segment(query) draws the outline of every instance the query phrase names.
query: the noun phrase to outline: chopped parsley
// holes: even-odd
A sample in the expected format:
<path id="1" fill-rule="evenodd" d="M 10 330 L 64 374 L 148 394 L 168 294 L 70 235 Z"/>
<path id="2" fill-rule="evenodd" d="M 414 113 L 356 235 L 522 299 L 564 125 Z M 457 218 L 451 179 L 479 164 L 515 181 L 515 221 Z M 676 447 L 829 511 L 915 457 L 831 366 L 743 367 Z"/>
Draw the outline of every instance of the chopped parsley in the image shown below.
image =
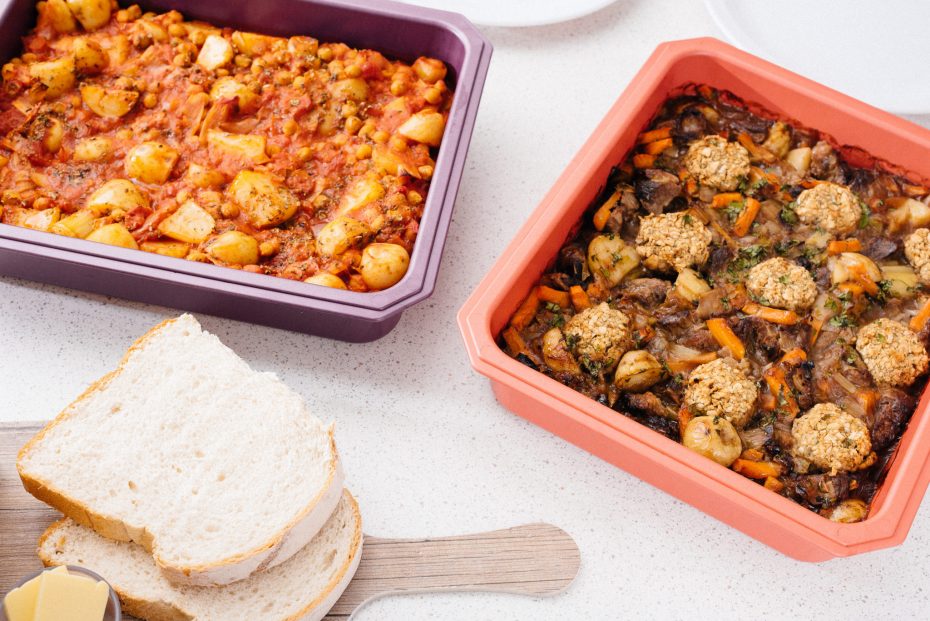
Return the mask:
<path id="1" fill-rule="evenodd" d="M 799 220 L 795 210 L 796 206 L 796 202 L 791 202 L 783 207 L 780 213 L 780 217 L 783 222 L 788 225 L 793 225 L 798 224 Z"/>
<path id="2" fill-rule="evenodd" d="M 728 206 L 723 209 L 724 214 L 725 214 L 729 221 L 733 222 L 737 219 L 744 208 L 744 201 L 732 201 Z"/>
<path id="3" fill-rule="evenodd" d="M 864 202 L 860 201 L 860 205 L 861 213 L 858 223 L 858 229 L 864 229 L 868 227 L 870 223 L 871 214 L 871 210 L 869 208 Z"/>
<path id="4" fill-rule="evenodd" d="M 829 325 L 840 328 L 851 327 L 855 327 L 856 325 L 855 320 L 845 313 L 843 313 L 830 318 Z"/>
<path id="5" fill-rule="evenodd" d="M 760 245 L 752 245 L 740 249 L 736 257 L 730 263 L 727 269 L 731 274 L 752 268 L 763 260 L 767 253 L 766 249 Z"/>
<path id="6" fill-rule="evenodd" d="M 789 239 L 785 239 L 777 242 L 773 248 L 776 254 L 781 255 L 786 255 L 795 247 L 801 243 L 797 240 Z"/>

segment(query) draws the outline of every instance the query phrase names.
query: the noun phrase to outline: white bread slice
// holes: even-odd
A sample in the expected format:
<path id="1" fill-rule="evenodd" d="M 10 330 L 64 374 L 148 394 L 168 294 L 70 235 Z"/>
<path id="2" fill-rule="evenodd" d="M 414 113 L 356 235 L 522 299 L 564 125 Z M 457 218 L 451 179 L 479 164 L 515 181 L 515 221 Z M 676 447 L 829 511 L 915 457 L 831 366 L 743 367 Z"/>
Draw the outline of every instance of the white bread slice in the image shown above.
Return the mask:
<path id="1" fill-rule="evenodd" d="M 228 584 L 286 560 L 306 545 L 321 528 L 340 500 L 343 478 L 331 428 L 309 413 L 301 397 L 270 373 L 257 373 L 188 314 L 160 324 L 134 344 L 115 371 L 98 381 L 22 448 L 16 465 L 26 490 L 76 521 L 113 540 L 137 542 L 150 552 L 168 579 L 179 584 L 204 585 Z"/>
<path id="2" fill-rule="evenodd" d="M 324 617 L 341 595 L 354 575 L 361 557 L 362 541 L 361 519 L 356 502 L 349 492 L 345 490 L 342 500 L 323 528 L 311 542 L 286 562 L 233 584 L 219 587 L 176 586 L 162 576 L 148 554 L 138 545 L 109 540 L 68 519 L 61 520 L 50 526 L 40 538 L 38 552 L 41 559 L 47 566 L 67 564 L 84 566 L 103 576 L 118 593 L 125 613 L 150 621 L 316 621 Z"/>

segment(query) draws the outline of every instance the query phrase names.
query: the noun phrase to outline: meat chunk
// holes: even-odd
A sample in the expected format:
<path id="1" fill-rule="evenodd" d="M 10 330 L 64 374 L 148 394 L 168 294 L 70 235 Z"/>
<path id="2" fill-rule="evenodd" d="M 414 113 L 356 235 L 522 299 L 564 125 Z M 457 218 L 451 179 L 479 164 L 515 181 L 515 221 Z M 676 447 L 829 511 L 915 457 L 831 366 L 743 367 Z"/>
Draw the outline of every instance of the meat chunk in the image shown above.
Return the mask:
<path id="1" fill-rule="evenodd" d="M 851 478 L 846 472 L 835 475 L 824 474 L 799 476 L 791 492 L 808 503 L 815 506 L 831 506 L 848 496 Z"/>
<path id="2" fill-rule="evenodd" d="M 677 341 L 683 346 L 688 347 L 702 351 L 715 351 L 720 347 L 708 329 L 701 327 L 694 327 Z"/>
<path id="3" fill-rule="evenodd" d="M 826 180 L 841 184 L 845 183 L 845 177 L 840 165 L 838 156 L 829 143 L 821 140 L 812 148 L 810 171 L 811 175 L 818 179 Z"/>
<path id="4" fill-rule="evenodd" d="M 728 324 L 742 341 L 768 361 L 773 361 L 779 357 L 781 352 L 779 344 L 780 340 L 778 327 L 772 323 L 756 317 L 748 316 L 744 317 L 732 317 L 728 319 Z"/>
<path id="5" fill-rule="evenodd" d="M 708 130 L 707 121 L 701 111 L 696 108 L 688 108 L 681 113 L 677 120 L 672 132 L 673 136 L 678 140 L 682 142 L 689 143 L 705 135 Z"/>
<path id="6" fill-rule="evenodd" d="M 814 394 L 813 373 L 814 363 L 810 361 L 805 361 L 803 363 L 789 366 L 786 372 L 786 378 L 794 394 L 797 403 L 800 409 L 807 410 L 811 408 L 815 404 Z"/>
<path id="7" fill-rule="evenodd" d="M 643 176 L 637 180 L 635 188 L 636 196 L 644 209 L 653 214 L 661 214 L 667 205 L 680 194 L 681 188 L 678 177 L 668 172 L 657 169 L 647 169 L 643 171 Z"/>
<path id="8" fill-rule="evenodd" d="M 675 418 L 676 415 L 674 411 L 663 403 L 659 397 L 652 392 L 646 392 L 642 393 L 625 393 L 622 399 L 622 404 L 631 410 L 637 413 L 651 415 L 666 418 Z"/>
<path id="9" fill-rule="evenodd" d="M 655 278 L 639 278 L 627 282 L 622 291 L 621 294 L 625 301 L 634 302 L 646 307 L 652 307 L 661 303 L 665 298 L 671 286 L 667 281 Z"/>
<path id="10" fill-rule="evenodd" d="M 883 237 L 877 237 L 868 241 L 863 254 L 876 261 L 885 259 L 893 254 L 897 251 L 898 247 L 896 242 L 890 239 Z"/>
<path id="11" fill-rule="evenodd" d="M 902 431 L 915 406 L 915 399 L 903 391 L 893 388 L 884 388 L 881 392 L 871 417 L 870 429 L 874 450 L 882 450 L 891 445 Z"/>

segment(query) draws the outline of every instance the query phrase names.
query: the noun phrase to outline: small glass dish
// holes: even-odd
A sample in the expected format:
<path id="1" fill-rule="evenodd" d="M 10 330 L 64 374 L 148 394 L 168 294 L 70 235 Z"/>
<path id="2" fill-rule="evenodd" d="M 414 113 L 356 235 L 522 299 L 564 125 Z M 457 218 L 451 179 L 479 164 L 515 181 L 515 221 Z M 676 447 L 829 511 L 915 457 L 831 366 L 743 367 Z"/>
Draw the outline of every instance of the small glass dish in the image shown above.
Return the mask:
<path id="1" fill-rule="evenodd" d="M 109 589 L 109 597 L 104 614 L 103 621 L 122 621 L 121 607 L 118 596 L 110 584 L 99 575 L 92 571 L 82 567 L 71 565 L 67 565 L 68 572 L 79 573 L 87 576 L 97 581 L 106 583 Z M 26 576 L 19 582 L 12 587 L 10 591 L 21 586 L 45 572 L 54 569 L 54 567 L 48 567 Z M 9 621 L 6 615 L 4 606 L 0 602 L 0 621 Z"/>

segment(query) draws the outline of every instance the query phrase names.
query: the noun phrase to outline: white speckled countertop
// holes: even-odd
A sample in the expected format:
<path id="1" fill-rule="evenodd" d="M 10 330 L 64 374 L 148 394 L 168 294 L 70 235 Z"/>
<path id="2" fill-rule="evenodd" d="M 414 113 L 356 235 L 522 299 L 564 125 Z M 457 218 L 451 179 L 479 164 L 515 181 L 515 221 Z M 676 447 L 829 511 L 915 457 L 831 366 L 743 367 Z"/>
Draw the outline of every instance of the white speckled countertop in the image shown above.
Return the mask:
<path id="1" fill-rule="evenodd" d="M 356 617 L 361 621 L 402 619 L 535 620 L 592 619 L 880 618 L 927 619 L 930 614 L 930 501 L 924 501 L 905 544 L 897 548 L 817 565 L 796 562 L 505 411 L 493 398 L 487 381 L 470 370 L 453 317 L 459 307 L 651 51 L 662 40 L 719 34 L 700 1 L 623 0 L 592 16 L 562 25 L 521 30 L 486 29 L 496 48 L 435 295 L 405 313 L 398 327 L 380 342 L 364 345 L 346 344 L 205 316 L 199 320 L 257 369 L 274 371 L 306 397 L 317 414 L 337 421 L 337 436 L 349 483 L 362 505 L 366 533 L 385 536 L 434 536 L 482 531 L 541 520 L 560 525 L 575 537 L 582 551 L 582 570 L 566 595 L 542 600 L 483 594 L 410 596 L 377 601 Z M 0 420 L 41 420 L 53 416 L 92 381 L 112 369 L 131 341 L 175 311 L 6 278 L 0 280 Z M 930 116 L 917 121 L 930 127 Z"/>

